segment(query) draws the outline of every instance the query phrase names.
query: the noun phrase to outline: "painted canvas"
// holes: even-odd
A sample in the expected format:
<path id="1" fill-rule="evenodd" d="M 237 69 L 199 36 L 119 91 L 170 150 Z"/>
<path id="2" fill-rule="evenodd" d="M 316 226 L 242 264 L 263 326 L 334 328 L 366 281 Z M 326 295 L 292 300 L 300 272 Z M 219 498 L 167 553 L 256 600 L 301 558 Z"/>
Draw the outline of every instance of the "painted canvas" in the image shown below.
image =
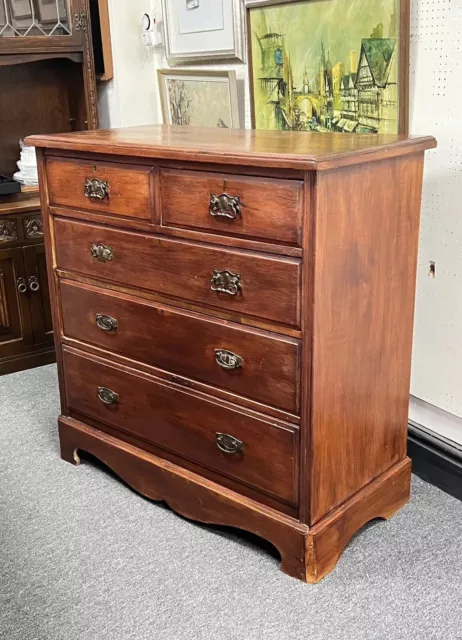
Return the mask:
<path id="1" fill-rule="evenodd" d="M 398 133 L 399 127 L 399 0 L 333 0 L 310 0 L 301 2 L 249 8 L 249 19 L 252 62 L 253 120 L 256 129 L 325 131 L 356 133 Z"/>
<path id="2" fill-rule="evenodd" d="M 238 120 L 237 97 L 235 93 L 235 77 L 228 72 L 214 74 L 210 72 L 201 75 L 200 72 L 175 72 L 165 70 L 159 73 L 159 79 L 164 119 L 166 124 L 230 128 L 239 126 Z"/>

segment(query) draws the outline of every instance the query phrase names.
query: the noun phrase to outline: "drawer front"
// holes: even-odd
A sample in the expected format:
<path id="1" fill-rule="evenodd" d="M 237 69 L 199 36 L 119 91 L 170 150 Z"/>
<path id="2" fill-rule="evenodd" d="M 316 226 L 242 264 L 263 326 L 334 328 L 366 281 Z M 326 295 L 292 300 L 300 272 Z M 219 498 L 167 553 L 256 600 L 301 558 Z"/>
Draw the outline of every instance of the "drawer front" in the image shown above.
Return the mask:
<path id="1" fill-rule="evenodd" d="M 298 453 L 298 429 L 288 426 L 282 427 L 234 410 L 227 406 L 192 395 L 163 384 L 151 377 L 125 371 L 107 361 L 91 358 L 64 350 L 65 389 L 69 409 L 129 433 L 200 464 L 271 494 L 291 504 L 296 504 L 296 476 Z"/>
<path id="2" fill-rule="evenodd" d="M 151 192 L 152 167 L 138 166 L 110 163 L 48 158 L 47 163 L 47 169 L 49 196 L 50 204 L 94 211 L 100 213 L 113 214 L 131 218 L 146 219 L 153 219 L 153 205 L 154 199 Z"/>
<path id="3" fill-rule="evenodd" d="M 302 226 L 303 183 L 295 180 L 286 180 L 255 178 L 224 174 L 174 170 L 161 170 L 162 223 L 166 225 L 197 229 L 230 235 L 273 241 L 300 246 Z"/>
<path id="4" fill-rule="evenodd" d="M 18 242 L 21 238 L 19 231 L 18 222 L 16 218 L 10 218 L 0 217 L 0 248 L 14 242 Z"/>
<path id="5" fill-rule="evenodd" d="M 217 248 L 155 236 L 151 236 L 57 218 L 55 222 L 56 256 L 57 267 L 114 282 L 156 291 L 167 295 L 234 312 L 264 318 L 293 326 L 299 326 L 300 261 L 296 259 L 273 257 L 241 251 Z"/>
<path id="6" fill-rule="evenodd" d="M 294 413 L 298 412 L 298 368 L 299 348 L 298 341 L 260 332 L 250 331 L 228 323 L 210 320 L 196 314 L 188 314 L 171 308 L 68 282 L 60 282 L 64 335 L 89 343 L 145 363 L 207 383 Z"/>

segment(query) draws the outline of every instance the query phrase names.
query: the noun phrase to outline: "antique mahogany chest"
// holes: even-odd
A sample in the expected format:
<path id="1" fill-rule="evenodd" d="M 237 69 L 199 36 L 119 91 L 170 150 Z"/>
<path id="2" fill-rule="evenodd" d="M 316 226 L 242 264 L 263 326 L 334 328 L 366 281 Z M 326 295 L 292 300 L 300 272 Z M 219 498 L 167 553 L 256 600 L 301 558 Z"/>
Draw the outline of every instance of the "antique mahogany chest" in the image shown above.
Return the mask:
<path id="1" fill-rule="evenodd" d="M 405 454 L 418 235 L 424 151 L 436 145 L 434 138 L 385 137 L 150 126 L 126 129 L 31 137 L 38 149 L 42 205 L 59 372 L 62 411 L 59 421 L 62 458 L 77 465 L 81 449 L 99 458 L 138 492 L 154 500 L 163 500 L 187 518 L 246 529 L 270 541 L 280 552 L 285 573 L 314 583 L 331 571 L 351 536 L 371 518 L 389 517 L 409 499 L 410 462 Z"/>

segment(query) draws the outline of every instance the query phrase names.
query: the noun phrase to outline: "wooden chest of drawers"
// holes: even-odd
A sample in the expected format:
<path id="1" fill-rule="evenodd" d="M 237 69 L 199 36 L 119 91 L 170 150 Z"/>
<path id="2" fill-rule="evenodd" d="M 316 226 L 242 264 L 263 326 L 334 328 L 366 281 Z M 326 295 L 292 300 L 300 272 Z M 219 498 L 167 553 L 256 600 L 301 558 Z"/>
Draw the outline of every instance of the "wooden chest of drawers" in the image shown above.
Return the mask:
<path id="1" fill-rule="evenodd" d="M 410 462 L 406 456 L 407 415 L 420 205 L 424 151 L 435 146 L 434 138 L 418 138 L 214 130 L 157 126 L 31 138 L 37 147 L 62 404 L 59 422 L 62 457 L 76 465 L 79 449 L 97 456 L 140 493 L 154 500 L 164 500 L 176 511 L 191 519 L 243 528 L 271 541 L 281 553 L 283 571 L 313 583 L 331 571 L 351 536 L 371 518 L 390 516 L 409 499 Z"/>

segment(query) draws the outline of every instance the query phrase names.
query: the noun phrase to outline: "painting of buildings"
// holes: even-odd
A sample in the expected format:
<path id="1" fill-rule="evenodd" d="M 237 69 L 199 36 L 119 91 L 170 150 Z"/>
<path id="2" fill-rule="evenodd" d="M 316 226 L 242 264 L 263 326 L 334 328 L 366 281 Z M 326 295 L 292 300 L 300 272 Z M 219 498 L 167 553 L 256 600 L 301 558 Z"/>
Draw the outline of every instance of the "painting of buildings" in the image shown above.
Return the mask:
<path id="1" fill-rule="evenodd" d="M 399 30 L 398 26 L 399 0 L 350 0 L 346 9 L 344 0 L 309 0 L 300 2 L 254 8 L 249 11 L 252 63 L 253 115 L 254 125 L 256 129 L 329 131 L 352 133 L 397 133 L 399 129 Z"/>

